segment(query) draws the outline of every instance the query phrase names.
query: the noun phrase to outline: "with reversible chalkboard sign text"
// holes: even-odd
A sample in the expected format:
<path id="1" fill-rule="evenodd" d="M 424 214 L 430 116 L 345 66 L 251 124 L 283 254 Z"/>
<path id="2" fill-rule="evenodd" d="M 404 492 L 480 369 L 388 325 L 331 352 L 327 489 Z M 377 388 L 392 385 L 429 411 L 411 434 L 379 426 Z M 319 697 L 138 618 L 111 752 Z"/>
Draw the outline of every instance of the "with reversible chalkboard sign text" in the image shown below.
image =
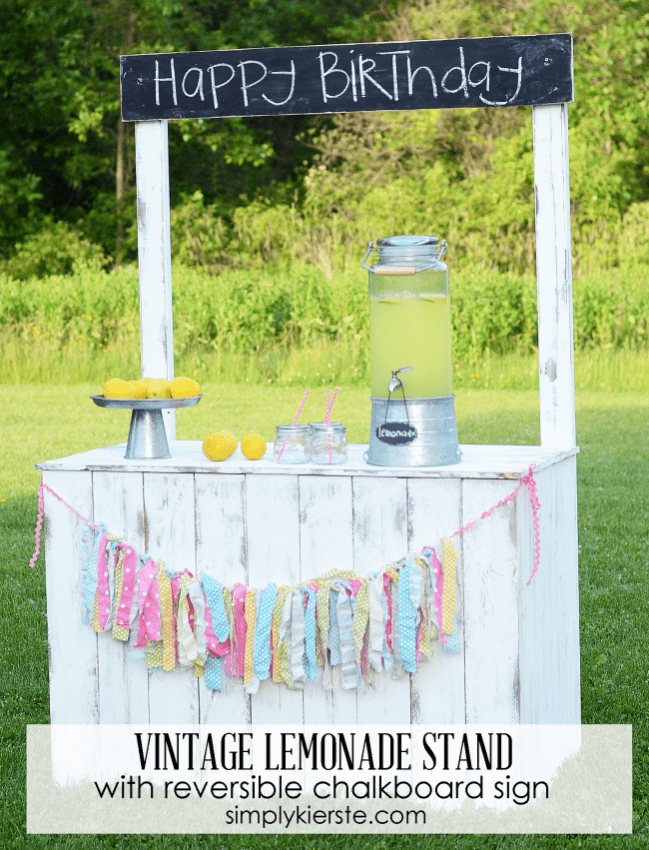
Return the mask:
<path id="1" fill-rule="evenodd" d="M 284 47 L 121 56 L 121 88 L 123 121 L 368 111 L 531 105 L 566 103 L 573 101 L 572 35 L 564 34 L 387 43 Z"/>

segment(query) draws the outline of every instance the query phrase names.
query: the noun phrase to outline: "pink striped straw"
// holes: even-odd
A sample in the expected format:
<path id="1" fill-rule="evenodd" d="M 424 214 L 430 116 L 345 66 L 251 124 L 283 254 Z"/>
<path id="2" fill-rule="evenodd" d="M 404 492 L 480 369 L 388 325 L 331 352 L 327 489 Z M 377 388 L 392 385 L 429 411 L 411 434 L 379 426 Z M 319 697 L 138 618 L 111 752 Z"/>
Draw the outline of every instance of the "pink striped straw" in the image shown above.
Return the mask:
<path id="1" fill-rule="evenodd" d="M 304 395 L 300 405 L 293 420 L 292 425 L 296 425 L 299 417 L 301 413 L 310 391 L 311 390 L 307 389 Z"/>
<path id="2" fill-rule="evenodd" d="M 301 413 L 310 391 L 308 388 L 305 393 L 298 409 L 293 420 L 292 425 L 296 425 L 299 417 Z M 277 457 L 278 462 L 281 458 L 288 442 L 288 436 L 284 442 L 280 451 Z"/>
<path id="3" fill-rule="evenodd" d="M 337 395 L 339 391 L 339 387 L 336 387 L 330 404 L 329 397 L 329 388 L 326 389 L 326 413 L 324 422 L 328 427 L 331 422 L 331 411 L 333 407 Z"/>
<path id="4" fill-rule="evenodd" d="M 331 423 L 331 411 L 339 390 L 337 386 L 330 403 L 330 400 L 329 388 L 326 388 L 326 412 L 324 420 L 324 424 L 329 427 Z M 329 463 L 332 464 L 332 447 L 330 434 L 328 434 L 328 449 Z"/>

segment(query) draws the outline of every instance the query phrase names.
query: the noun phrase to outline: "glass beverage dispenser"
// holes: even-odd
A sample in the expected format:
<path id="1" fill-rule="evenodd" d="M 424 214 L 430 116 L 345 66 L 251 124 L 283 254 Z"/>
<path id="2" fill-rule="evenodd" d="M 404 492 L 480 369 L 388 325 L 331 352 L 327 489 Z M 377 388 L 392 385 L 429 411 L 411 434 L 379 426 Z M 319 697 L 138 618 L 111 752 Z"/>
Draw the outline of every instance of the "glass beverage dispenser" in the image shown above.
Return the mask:
<path id="1" fill-rule="evenodd" d="M 368 459 L 371 464 L 387 466 L 434 466 L 458 463 L 460 456 L 451 380 L 450 318 L 448 266 L 440 260 L 447 251 L 446 242 L 430 236 L 396 236 L 379 239 L 376 246 L 371 242 L 362 263 L 369 273 L 372 398 L 372 412 Z M 372 267 L 364 265 L 371 254 L 374 258 L 378 248 L 378 261 Z"/>

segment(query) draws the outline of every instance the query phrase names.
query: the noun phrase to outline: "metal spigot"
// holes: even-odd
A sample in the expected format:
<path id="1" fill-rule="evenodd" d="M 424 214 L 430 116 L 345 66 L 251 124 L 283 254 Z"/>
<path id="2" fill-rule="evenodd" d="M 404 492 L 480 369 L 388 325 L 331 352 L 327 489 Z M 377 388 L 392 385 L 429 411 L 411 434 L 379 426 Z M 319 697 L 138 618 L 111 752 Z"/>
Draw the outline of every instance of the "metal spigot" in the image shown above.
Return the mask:
<path id="1" fill-rule="evenodd" d="M 388 389 L 391 394 L 393 392 L 400 387 L 403 391 L 403 383 L 401 379 L 397 377 L 399 373 L 412 371 L 414 367 L 412 365 L 407 367 L 403 367 L 392 371 L 392 378 L 389 384 Z"/>

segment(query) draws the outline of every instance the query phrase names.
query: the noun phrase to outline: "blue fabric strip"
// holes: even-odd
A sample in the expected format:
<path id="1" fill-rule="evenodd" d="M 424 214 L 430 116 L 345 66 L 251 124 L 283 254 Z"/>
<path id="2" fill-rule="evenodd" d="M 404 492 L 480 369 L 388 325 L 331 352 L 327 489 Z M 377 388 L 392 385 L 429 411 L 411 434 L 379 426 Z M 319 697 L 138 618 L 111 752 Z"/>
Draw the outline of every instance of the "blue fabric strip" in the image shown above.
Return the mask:
<path id="1" fill-rule="evenodd" d="M 300 589 L 304 592 L 307 602 L 306 607 L 304 624 L 305 634 L 305 659 L 304 668 L 307 675 L 311 680 L 315 680 L 316 666 L 316 621 L 315 617 L 316 599 L 316 593 L 305 586 Z"/>
<path id="2" fill-rule="evenodd" d="M 230 627 L 224 605 L 222 588 L 219 582 L 209 575 L 202 576 L 202 583 L 208 603 L 212 617 L 213 628 L 215 636 L 220 643 L 226 641 L 230 634 Z"/>
<path id="3" fill-rule="evenodd" d="M 217 658 L 208 653 L 205 664 L 205 684 L 210 690 L 221 691 L 222 687 L 222 658 Z"/>
<path id="4" fill-rule="evenodd" d="M 98 579 L 98 564 L 99 546 L 102 534 L 105 530 L 105 526 L 101 524 L 94 531 L 94 539 L 91 546 L 90 557 L 88 562 L 86 571 L 85 594 L 85 605 L 91 622 L 94 612 L 94 602 L 97 589 Z"/>

